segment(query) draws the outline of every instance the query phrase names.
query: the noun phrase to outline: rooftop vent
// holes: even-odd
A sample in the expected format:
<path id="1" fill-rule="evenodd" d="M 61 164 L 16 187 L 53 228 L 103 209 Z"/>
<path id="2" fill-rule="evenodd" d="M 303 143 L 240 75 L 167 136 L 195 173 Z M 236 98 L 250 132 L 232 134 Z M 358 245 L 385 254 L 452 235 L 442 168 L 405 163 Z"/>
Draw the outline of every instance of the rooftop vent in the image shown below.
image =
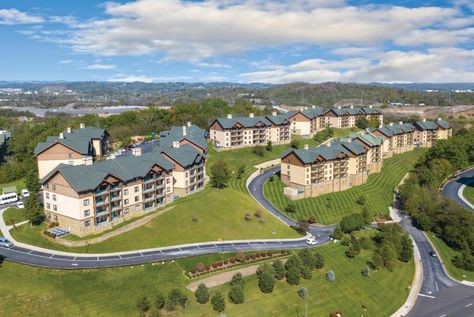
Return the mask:
<path id="1" fill-rule="evenodd" d="M 192 122 L 190 121 L 188 121 L 187 124 L 188 127 L 191 127 L 192 126 Z"/>
<path id="2" fill-rule="evenodd" d="M 337 109 L 342 109 L 342 107 L 340 106 L 338 106 Z"/>
<path id="3" fill-rule="evenodd" d="M 355 107 L 352 105 L 350 105 L 350 109 L 353 109 Z"/>
<path id="4" fill-rule="evenodd" d="M 439 117 L 438 116 L 437 121 L 441 121 L 443 119 Z"/>
<path id="5" fill-rule="evenodd" d="M 421 121 L 426 122 L 426 118 L 422 118 L 424 119 Z"/>
<path id="6" fill-rule="evenodd" d="M 276 116 L 277 114 L 277 112 L 276 111 L 272 111 L 272 116 Z"/>
<path id="7" fill-rule="evenodd" d="M 249 117 L 252 118 L 254 118 L 254 113 L 249 113 Z"/>
<path id="8" fill-rule="evenodd" d="M 316 106 L 314 105 L 312 105 L 312 109 L 316 109 Z"/>
<path id="9" fill-rule="evenodd" d="M 59 139 L 64 139 L 64 133 L 60 132 L 62 133 L 59 133 Z"/>
<path id="10" fill-rule="evenodd" d="M 142 151 L 141 147 L 134 147 L 136 148 L 132 148 L 132 155 L 135 156 L 141 156 L 142 152 Z"/>
<path id="11" fill-rule="evenodd" d="M 67 127 L 67 133 L 69 133 L 69 135 L 72 131 L 71 127 Z"/>
<path id="12" fill-rule="evenodd" d="M 84 123 L 80 123 L 80 129 L 84 129 L 85 128 L 85 124 Z"/>
<path id="13" fill-rule="evenodd" d="M 183 126 L 182 128 L 182 132 L 183 136 L 186 136 L 187 131 L 186 130 L 186 126 Z"/>
<path id="14" fill-rule="evenodd" d="M 390 121 L 389 126 L 393 126 L 394 125 L 392 121 L 391 123 Z"/>
<path id="15" fill-rule="evenodd" d="M 180 143 L 177 141 L 173 141 L 172 145 L 174 149 L 175 148 L 179 148 L 180 147 Z"/>
<path id="16" fill-rule="evenodd" d="M 309 145 L 308 144 L 304 144 L 304 149 L 307 150 L 309 149 Z"/>
<path id="17" fill-rule="evenodd" d="M 227 114 L 227 119 L 232 119 L 232 114 Z"/>
<path id="18" fill-rule="evenodd" d="M 399 125 L 402 125 L 403 123 L 403 121 L 399 121 Z"/>
<path id="19" fill-rule="evenodd" d="M 373 106 L 371 105 L 369 105 L 369 107 L 371 110 Z"/>

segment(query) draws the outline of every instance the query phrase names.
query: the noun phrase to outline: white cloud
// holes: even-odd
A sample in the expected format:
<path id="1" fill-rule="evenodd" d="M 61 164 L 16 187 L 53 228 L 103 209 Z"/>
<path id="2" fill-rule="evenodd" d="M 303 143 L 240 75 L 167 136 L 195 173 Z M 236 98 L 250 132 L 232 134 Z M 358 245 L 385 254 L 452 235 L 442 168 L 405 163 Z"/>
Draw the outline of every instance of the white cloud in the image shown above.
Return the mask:
<path id="1" fill-rule="evenodd" d="M 41 23 L 45 21 L 42 17 L 38 16 L 28 15 L 30 14 L 11 8 L 13 9 L 0 9 L 0 25 L 2 24 L 6 25 L 25 24 L 30 24 Z"/>
<path id="2" fill-rule="evenodd" d="M 470 28 L 466 28 L 457 30 L 437 30 L 433 29 L 421 30 L 416 30 L 412 31 L 405 35 L 398 38 L 395 42 L 402 45 L 409 46 L 413 46 L 426 44 L 437 45 L 456 45 L 456 44 L 472 42 L 474 41 L 474 27 Z"/>
<path id="3" fill-rule="evenodd" d="M 108 70 L 115 69 L 116 67 L 116 65 L 108 64 L 92 64 L 85 67 L 84 68 L 84 69 L 93 70 Z"/>
<path id="4" fill-rule="evenodd" d="M 231 66 L 227 64 L 219 63 L 215 63 L 199 62 L 200 63 L 196 63 L 196 66 L 208 68 L 231 68 Z"/>
<path id="5" fill-rule="evenodd" d="M 325 5 L 321 6 L 321 1 L 266 1 L 252 0 L 187 2 L 176 0 L 140 0 L 122 4 L 108 2 L 105 6 L 109 18 L 82 23 L 69 43 L 76 52 L 89 53 L 106 56 L 121 55 L 139 55 L 161 53 L 168 59 L 186 60 L 196 62 L 214 56 L 239 53 L 260 47 L 273 47 L 303 44 L 310 45 L 367 46 L 394 40 L 412 31 L 433 26 L 460 15 L 458 11 L 450 8 L 430 7 L 409 8 L 393 6 L 345 6 L 343 1 L 338 1 L 336 7 Z M 327 4 L 331 1 L 322 1 Z"/>
<path id="6" fill-rule="evenodd" d="M 117 74 L 112 78 L 107 81 L 118 82 L 139 82 L 150 83 L 154 81 L 155 79 L 154 77 L 142 76 L 133 75 Z"/>
<path id="7" fill-rule="evenodd" d="M 393 50 L 381 54 L 379 59 L 360 58 L 337 61 L 319 60 L 305 60 L 295 64 L 284 66 L 277 66 L 270 70 L 245 73 L 240 76 L 246 81 L 251 81 L 273 83 L 285 83 L 298 81 L 311 82 L 339 81 L 346 82 L 464 82 L 474 82 L 474 50 L 447 47 L 429 49 L 425 52 L 411 51 L 406 52 Z"/>
<path id="8" fill-rule="evenodd" d="M 54 23 L 59 23 L 72 26 L 76 25 L 78 22 L 76 18 L 72 16 L 52 16 L 49 18 L 49 22 Z"/>
<path id="9" fill-rule="evenodd" d="M 74 62 L 75 61 L 71 60 L 67 59 L 68 60 L 62 60 L 58 61 L 58 64 L 70 64 Z"/>

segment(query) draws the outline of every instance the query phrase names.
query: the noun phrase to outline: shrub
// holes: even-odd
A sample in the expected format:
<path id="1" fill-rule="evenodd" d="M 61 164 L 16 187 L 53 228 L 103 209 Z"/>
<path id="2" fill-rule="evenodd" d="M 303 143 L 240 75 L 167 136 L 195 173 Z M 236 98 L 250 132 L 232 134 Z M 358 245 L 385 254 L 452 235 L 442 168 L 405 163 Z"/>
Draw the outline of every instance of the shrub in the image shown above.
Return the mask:
<path id="1" fill-rule="evenodd" d="M 343 217 L 340 223 L 341 230 L 345 233 L 350 233 L 356 230 L 358 230 L 364 228 L 365 224 L 364 219 L 362 215 L 358 213 L 355 213 L 350 215 Z"/>
<path id="2" fill-rule="evenodd" d="M 155 307 L 159 310 L 163 309 L 165 304 L 165 296 L 163 294 L 159 293 L 158 293 L 155 298 L 155 302 L 154 303 Z"/>
<path id="3" fill-rule="evenodd" d="M 334 282 L 336 280 L 335 273 L 331 270 L 329 270 L 326 274 L 326 279 L 331 282 Z"/>
<path id="4" fill-rule="evenodd" d="M 341 240 L 344 234 L 342 231 L 340 226 L 338 224 L 334 230 L 332 234 L 332 236 L 334 239 Z"/>
<path id="5" fill-rule="evenodd" d="M 412 241 L 407 235 L 403 235 L 401 239 L 401 246 L 399 254 L 398 259 L 403 262 L 408 262 L 412 259 L 413 255 L 413 246 Z"/>
<path id="6" fill-rule="evenodd" d="M 251 219 L 251 217 L 249 213 L 245 213 L 244 218 L 246 221 L 250 221 Z"/>
<path id="7" fill-rule="evenodd" d="M 143 316 L 150 308 L 150 304 L 147 298 L 148 297 L 141 297 L 143 298 L 139 299 L 136 305 L 137 308 L 140 314 L 140 316 Z"/>
<path id="8" fill-rule="evenodd" d="M 329 317 L 344 317 L 343 311 L 341 310 L 337 310 L 339 311 L 331 312 L 329 315 Z"/>
<path id="9" fill-rule="evenodd" d="M 288 204 L 285 208 L 285 211 L 289 213 L 293 213 L 296 212 L 296 206 L 293 204 L 292 203 Z"/>
<path id="10" fill-rule="evenodd" d="M 271 175 L 269 178 L 269 182 L 273 182 L 274 180 L 274 175 Z"/>
<path id="11" fill-rule="evenodd" d="M 230 288 L 228 296 L 230 301 L 235 304 L 240 304 L 244 303 L 244 296 L 243 287 L 239 285 L 234 285 Z"/>
<path id="12" fill-rule="evenodd" d="M 351 242 L 351 240 L 347 237 L 343 237 L 341 241 L 341 244 L 344 246 L 349 246 Z"/>
<path id="13" fill-rule="evenodd" d="M 258 146 L 258 145 L 253 148 L 253 153 L 257 155 L 258 156 L 263 157 L 263 156 L 265 152 L 265 150 L 262 146 Z"/>
<path id="14" fill-rule="evenodd" d="M 292 139 L 290 145 L 293 148 L 299 148 L 301 144 L 301 141 L 298 139 Z"/>
<path id="15" fill-rule="evenodd" d="M 262 211 L 258 209 L 257 209 L 254 214 L 255 217 L 260 219 L 261 217 L 262 219 Z"/>
<path id="16" fill-rule="evenodd" d="M 281 260 L 275 260 L 272 265 L 273 266 L 274 274 L 275 278 L 279 280 L 283 279 L 285 277 L 286 271 L 286 270 Z"/>
<path id="17" fill-rule="evenodd" d="M 370 245 L 370 240 L 366 237 L 364 236 L 359 239 L 359 241 L 360 247 L 365 250 L 369 249 Z"/>
<path id="18" fill-rule="evenodd" d="M 271 141 L 268 141 L 266 146 L 266 150 L 270 152 L 273 150 L 273 146 Z"/>
<path id="19" fill-rule="evenodd" d="M 369 277 L 370 275 L 370 271 L 369 266 L 368 268 L 367 266 L 363 268 L 361 272 L 361 274 L 365 277 Z"/>
<path id="20" fill-rule="evenodd" d="M 216 292 L 212 297 L 211 299 L 211 303 L 214 311 L 219 312 L 223 312 L 225 309 L 225 302 L 224 298 L 220 292 Z"/>
<path id="21" fill-rule="evenodd" d="M 364 195 L 361 195 L 356 199 L 356 203 L 362 206 L 365 205 L 365 204 L 367 200 L 365 196 Z"/>
<path id="22" fill-rule="evenodd" d="M 168 311 L 172 311 L 176 310 L 177 306 L 180 305 L 181 307 L 185 307 L 185 306 L 188 301 L 188 299 L 186 295 L 182 293 L 179 289 L 175 289 L 171 290 L 166 299 L 165 305 L 165 309 Z"/>
<path id="23" fill-rule="evenodd" d="M 298 255 L 301 260 L 302 264 L 307 267 L 311 270 L 315 268 L 315 258 L 313 252 L 309 249 L 303 249 L 298 252 Z"/>
<path id="24" fill-rule="evenodd" d="M 230 177 L 230 170 L 228 166 L 227 162 L 221 159 L 214 163 L 211 167 L 211 185 L 214 187 L 218 188 L 222 188 L 226 187 Z"/>
<path id="25" fill-rule="evenodd" d="M 324 267 L 325 261 L 325 259 L 323 255 L 319 253 L 317 253 L 313 256 L 315 257 L 314 261 L 315 267 L 316 269 L 320 269 Z"/>
<path id="26" fill-rule="evenodd" d="M 241 179 L 243 175 L 245 172 L 245 168 L 246 168 L 245 164 L 241 164 L 243 165 L 240 165 L 237 171 L 236 177 L 237 179 Z"/>
<path id="27" fill-rule="evenodd" d="M 204 271 L 206 267 L 204 263 L 200 262 L 196 264 L 196 270 L 200 272 Z"/>
<path id="28" fill-rule="evenodd" d="M 210 296 L 208 290 L 208 289 L 205 284 L 201 283 L 198 287 L 195 292 L 196 301 L 201 304 L 204 304 L 208 302 L 210 298 Z"/>
<path id="29" fill-rule="evenodd" d="M 310 215 L 308 218 L 307 222 L 311 224 L 313 224 L 317 222 L 317 220 L 315 216 L 314 215 Z"/>
<path id="30" fill-rule="evenodd" d="M 295 266 L 292 266 L 287 270 L 286 275 L 286 279 L 288 284 L 293 285 L 298 285 L 300 281 L 300 277 L 301 273 L 300 268 L 299 268 Z"/>
<path id="31" fill-rule="evenodd" d="M 199 222 L 198 221 L 198 218 L 195 214 L 192 218 L 192 222 L 195 223 Z"/>
<path id="32" fill-rule="evenodd" d="M 238 273 L 234 274 L 230 282 L 230 286 L 232 287 L 234 286 L 238 286 L 242 288 L 243 288 L 245 284 L 245 280 L 244 280 L 242 275 L 239 271 Z"/>

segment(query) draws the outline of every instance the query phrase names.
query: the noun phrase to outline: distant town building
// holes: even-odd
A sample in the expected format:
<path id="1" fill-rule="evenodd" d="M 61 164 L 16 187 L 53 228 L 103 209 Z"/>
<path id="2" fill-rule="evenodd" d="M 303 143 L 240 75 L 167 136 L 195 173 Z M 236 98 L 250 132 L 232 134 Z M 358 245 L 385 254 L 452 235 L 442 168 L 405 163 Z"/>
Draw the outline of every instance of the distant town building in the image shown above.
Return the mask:
<path id="1" fill-rule="evenodd" d="M 8 141 L 12 136 L 11 132 L 4 130 L 0 130 L 0 163 L 3 163 L 5 159 L 5 157 L 7 153 Z"/>

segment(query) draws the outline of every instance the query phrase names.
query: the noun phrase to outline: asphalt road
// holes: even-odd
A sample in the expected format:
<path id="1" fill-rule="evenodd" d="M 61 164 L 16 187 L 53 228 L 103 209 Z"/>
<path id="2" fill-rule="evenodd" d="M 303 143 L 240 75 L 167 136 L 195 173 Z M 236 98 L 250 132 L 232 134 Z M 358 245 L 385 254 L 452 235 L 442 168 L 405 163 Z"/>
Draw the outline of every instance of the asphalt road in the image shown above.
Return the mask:
<path id="1" fill-rule="evenodd" d="M 452 180 L 445 185 L 443 189 L 443 195 L 449 198 L 465 208 L 474 212 L 474 210 L 467 204 L 458 196 L 458 191 L 462 185 L 466 185 L 474 181 L 474 168 L 459 174 L 457 178 Z"/>

